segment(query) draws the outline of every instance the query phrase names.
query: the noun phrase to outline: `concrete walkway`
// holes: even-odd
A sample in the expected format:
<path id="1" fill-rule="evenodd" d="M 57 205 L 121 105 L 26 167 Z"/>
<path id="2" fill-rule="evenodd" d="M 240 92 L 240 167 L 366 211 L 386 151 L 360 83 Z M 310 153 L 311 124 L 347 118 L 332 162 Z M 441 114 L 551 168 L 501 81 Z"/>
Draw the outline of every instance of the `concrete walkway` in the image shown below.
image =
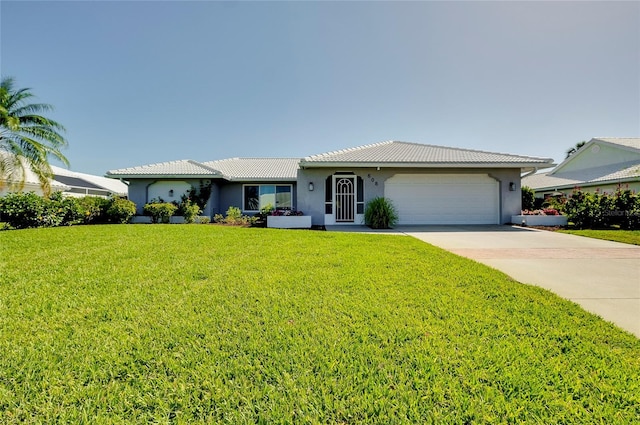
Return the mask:
<path id="1" fill-rule="evenodd" d="M 462 256 L 470 258 L 503 272 L 520 282 L 536 285 L 549 290 L 580 305 L 585 309 L 640 337 L 640 246 L 631 245 L 559 233 L 512 226 L 400 226 L 390 233 L 409 235 Z M 349 231 L 372 231 L 366 227 L 343 229 Z M 344 230 L 336 226 L 328 230 Z"/>

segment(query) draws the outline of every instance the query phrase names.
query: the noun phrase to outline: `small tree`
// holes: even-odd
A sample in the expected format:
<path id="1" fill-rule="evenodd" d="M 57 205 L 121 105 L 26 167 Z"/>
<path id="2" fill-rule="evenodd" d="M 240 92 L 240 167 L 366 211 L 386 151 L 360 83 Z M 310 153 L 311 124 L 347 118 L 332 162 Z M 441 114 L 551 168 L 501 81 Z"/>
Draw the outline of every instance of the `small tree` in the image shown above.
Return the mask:
<path id="1" fill-rule="evenodd" d="M 527 186 L 523 186 L 521 189 L 522 203 L 522 210 L 531 210 L 535 209 L 535 191 L 531 188 Z"/>
<path id="2" fill-rule="evenodd" d="M 586 143 L 586 141 L 582 141 L 578 143 L 573 147 L 571 148 L 566 151 L 566 158 L 564 159 L 568 158 L 579 151 Z"/>

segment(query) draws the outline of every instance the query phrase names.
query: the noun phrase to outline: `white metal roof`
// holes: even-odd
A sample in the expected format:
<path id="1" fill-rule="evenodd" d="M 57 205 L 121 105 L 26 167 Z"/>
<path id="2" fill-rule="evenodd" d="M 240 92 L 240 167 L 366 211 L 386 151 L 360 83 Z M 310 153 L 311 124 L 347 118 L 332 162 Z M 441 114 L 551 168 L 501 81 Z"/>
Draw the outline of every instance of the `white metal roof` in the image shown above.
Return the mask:
<path id="1" fill-rule="evenodd" d="M 232 158 L 221 160 L 205 162 L 203 164 L 218 171 L 224 177 L 229 180 L 235 181 L 248 180 L 296 180 L 298 171 L 300 158 Z"/>
<path id="2" fill-rule="evenodd" d="M 483 151 L 396 141 L 387 141 L 379 143 L 367 145 L 310 156 L 303 159 L 300 165 L 307 166 L 321 166 L 321 164 L 345 164 L 350 163 L 354 164 L 409 166 L 449 166 L 474 165 L 485 166 L 489 165 L 502 166 L 538 166 L 547 167 L 552 165 L 553 159 Z"/>
<path id="3" fill-rule="evenodd" d="M 597 137 L 591 140 L 597 140 L 634 149 L 640 151 L 640 138 L 623 138 L 601 137 Z"/>
<path id="4" fill-rule="evenodd" d="M 65 176 L 77 178 L 88 182 L 94 185 L 102 188 L 116 195 L 125 196 L 128 194 L 128 186 L 122 182 L 118 180 L 110 178 L 67 170 L 67 169 L 55 166 L 50 166 L 55 176 Z"/>
<path id="5" fill-rule="evenodd" d="M 207 176 L 211 177 L 219 174 L 214 170 L 198 162 L 191 160 L 177 160 L 166 162 L 107 171 L 107 176 L 124 178 L 131 177 L 138 177 L 179 176 Z"/>
<path id="6" fill-rule="evenodd" d="M 536 190 L 546 190 L 558 188 L 568 188 L 578 186 L 597 186 L 598 184 L 634 181 L 640 178 L 640 163 L 637 159 L 637 155 L 632 152 L 640 152 L 640 138 L 626 138 L 598 137 L 592 139 L 575 154 L 570 156 L 550 172 L 531 175 L 523 178 L 522 185 L 531 187 Z M 636 158 L 629 161 L 564 172 L 565 165 L 587 152 L 588 147 L 599 142 L 614 145 L 629 152 L 629 158 Z"/>
<path id="7" fill-rule="evenodd" d="M 595 167 L 587 169 L 557 174 L 547 173 L 535 174 L 522 178 L 522 185 L 531 187 L 532 189 L 539 190 L 580 186 L 592 186 L 597 184 L 623 182 L 633 180 L 640 179 L 640 162 L 636 161 L 632 161 L 619 164 L 612 164 L 600 167 Z"/>

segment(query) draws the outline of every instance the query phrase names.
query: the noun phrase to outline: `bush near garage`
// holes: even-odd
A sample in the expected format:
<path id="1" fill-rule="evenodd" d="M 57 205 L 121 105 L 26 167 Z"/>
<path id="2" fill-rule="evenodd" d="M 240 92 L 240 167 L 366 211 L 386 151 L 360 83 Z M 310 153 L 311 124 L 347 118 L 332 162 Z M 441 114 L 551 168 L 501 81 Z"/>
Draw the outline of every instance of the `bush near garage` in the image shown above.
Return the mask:
<path id="1" fill-rule="evenodd" d="M 618 228 L 628 230 L 635 230 L 640 229 L 640 198 L 636 193 L 620 185 L 614 193 L 600 192 L 591 193 L 583 191 L 579 188 L 575 189 L 564 206 L 566 215 L 575 228 L 582 229 L 595 229 Z"/>
<path id="2" fill-rule="evenodd" d="M 398 221 L 398 214 L 393 204 L 389 199 L 382 197 L 376 197 L 370 201 L 366 206 L 364 216 L 365 214 L 365 224 L 374 229 L 388 229 L 394 227 Z"/>

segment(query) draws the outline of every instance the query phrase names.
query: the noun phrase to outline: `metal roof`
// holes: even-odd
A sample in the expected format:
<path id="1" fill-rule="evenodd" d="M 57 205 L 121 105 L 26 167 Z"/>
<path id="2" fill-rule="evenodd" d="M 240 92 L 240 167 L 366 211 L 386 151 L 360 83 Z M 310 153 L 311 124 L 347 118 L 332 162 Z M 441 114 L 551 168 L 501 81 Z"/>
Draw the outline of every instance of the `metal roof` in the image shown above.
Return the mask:
<path id="1" fill-rule="evenodd" d="M 203 164 L 218 171 L 224 178 L 233 181 L 262 180 L 296 180 L 300 159 L 298 158 L 232 158 L 206 162 Z"/>
<path id="2" fill-rule="evenodd" d="M 387 141 L 379 143 L 367 145 L 310 156 L 303 159 L 300 165 L 307 166 L 319 166 L 333 164 L 345 164 L 350 163 L 354 165 L 363 164 L 374 165 L 419 166 L 445 166 L 476 165 L 485 166 L 489 165 L 530 166 L 551 166 L 553 161 L 551 158 L 544 158 L 483 151 L 396 141 Z"/>
<path id="3" fill-rule="evenodd" d="M 124 183 L 116 179 L 72 171 L 67 169 L 55 166 L 51 166 L 54 175 L 57 180 L 66 184 L 72 186 L 90 189 L 101 189 L 116 195 L 125 196 L 128 194 L 128 186 Z"/>
<path id="4" fill-rule="evenodd" d="M 572 187 L 577 186 L 593 186 L 599 184 L 621 182 L 640 179 L 640 162 L 635 161 L 620 163 L 563 173 L 551 174 L 553 172 L 532 175 L 522 178 L 522 186 L 528 186 L 535 190 Z"/>
<path id="5" fill-rule="evenodd" d="M 179 176 L 185 177 L 190 176 L 206 176 L 210 177 L 220 174 L 215 170 L 210 168 L 198 162 L 191 160 L 177 160 L 175 161 L 165 162 L 120 169 L 111 170 L 106 173 L 108 177 L 118 177 L 122 178 L 133 177 L 138 177 Z"/>
<path id="6" fill-rule="evenodd" d="M 640 138 L 621 138 L 601 137 L 597 137 L 591 140 L 596 140 L 601 141 L 634 149 L 640 151 Z"/>

